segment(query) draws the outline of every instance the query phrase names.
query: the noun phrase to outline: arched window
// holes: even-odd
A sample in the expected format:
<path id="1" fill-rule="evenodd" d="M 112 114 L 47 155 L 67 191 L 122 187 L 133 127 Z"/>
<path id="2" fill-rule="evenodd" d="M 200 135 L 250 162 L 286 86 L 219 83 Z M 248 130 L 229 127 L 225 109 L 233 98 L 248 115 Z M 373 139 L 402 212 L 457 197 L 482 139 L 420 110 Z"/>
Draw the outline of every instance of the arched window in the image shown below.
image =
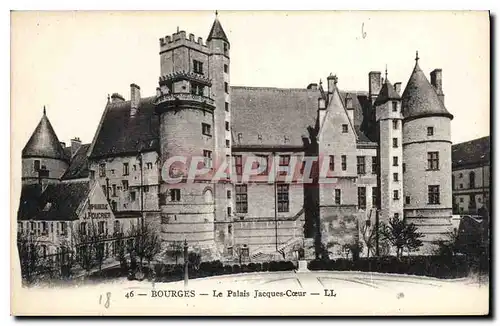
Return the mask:
<path id="1" fill-rule="evenodd" d="M 204 199 L 205 203 L 212 203 L 213 201 L 213 197 L 212 190 L 210 189 L 206 189 L 204 192 Z"/>
<path id="2" fill-rule="evenodd" d="M 474 172 L 470 172 L 469 175 L 469 188 L 475 188 L 475 174 Z"/>

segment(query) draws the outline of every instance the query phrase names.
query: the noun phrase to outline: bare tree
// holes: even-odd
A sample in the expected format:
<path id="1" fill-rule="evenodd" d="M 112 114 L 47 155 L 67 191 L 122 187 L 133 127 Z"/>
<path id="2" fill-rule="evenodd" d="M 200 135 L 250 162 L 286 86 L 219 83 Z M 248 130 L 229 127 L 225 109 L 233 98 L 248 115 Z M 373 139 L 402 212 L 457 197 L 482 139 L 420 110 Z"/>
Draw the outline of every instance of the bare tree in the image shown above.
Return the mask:
<path id="1" fill-rule="evenodd" d="M 32 235 L 27 232 L 18 234 L 17 243 L 18 250 L 22 277 L 28 284 L 34 281 L 41 267 L 42 263 L 42 256 L 41 247 L 36 237 Z"/>
<path id="2" fill-rule="evenodd" d="M 72 232 L 73 246 L 76 253 L 76 262 L 80 267 L 86 271 L 87 275 L 90 274 L 93 269 L 97 267 L 100 272 L 105 257 L 104 242 L 104 233 L 99 231 L 96 223 L 92 220 L 89 221 L 81 222 L 79 229 Z M 82 223 L 85 223 L 85 227 L 82 227 Z"/>
<path id="3" fill-rule="evenodd" d="M 139 260 L 138 272 L 141 274 L 143 273 L 143 264 L 145 260 L 148 262 L 148 268 L 152 260 L 160 253 L 161 249 L 161 240 L 156 231 L 151 223 L 144 223 L 144 225 L 131 225 L 128 234 L 129 238 L 133 239 L 131 244 L 128 248 L 131 259 L 136 256 Z"/>

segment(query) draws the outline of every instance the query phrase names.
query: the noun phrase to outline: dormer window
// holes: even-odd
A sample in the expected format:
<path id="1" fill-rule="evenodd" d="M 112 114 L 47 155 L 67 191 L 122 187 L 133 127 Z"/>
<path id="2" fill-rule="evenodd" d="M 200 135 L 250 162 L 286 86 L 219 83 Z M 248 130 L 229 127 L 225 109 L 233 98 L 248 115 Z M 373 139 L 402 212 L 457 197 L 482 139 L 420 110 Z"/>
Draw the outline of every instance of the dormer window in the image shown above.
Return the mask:
<path id="1" fill-rule="evenodd" d="M 392 104 L 392 110 L 393 112 L 397 112 L 398 110 L 397 101 L 393 101 Z"/>
<path id="2" fill-rule="evenodd" d="M 203 63 L 197 60 L 193 60 L 193 69 L 194 73 L 195 73 L 203 75 Z"/>

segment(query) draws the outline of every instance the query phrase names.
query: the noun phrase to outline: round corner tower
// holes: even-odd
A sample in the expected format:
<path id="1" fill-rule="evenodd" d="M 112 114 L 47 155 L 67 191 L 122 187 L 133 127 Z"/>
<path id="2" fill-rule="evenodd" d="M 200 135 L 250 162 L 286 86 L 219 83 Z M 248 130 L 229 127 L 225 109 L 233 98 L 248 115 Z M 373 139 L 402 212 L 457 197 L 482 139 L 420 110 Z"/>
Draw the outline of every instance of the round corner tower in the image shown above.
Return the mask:
<path id="1" fill-rule="evenodd" d="M 160 123 L 160 151 L 163 171 L 160 192 L 160 199 L 162 240 L 167 244 L 187 240 L 190 247 L 200 248 L 203 259 L 211 259 L 218 255 L 219 251 L 216 246 L 216 222 L 218 215 L 219 197 L 226 198 L 226 191 L 220 188 L 220 184 L 211 180 L 217 170 L 220 158 L 230 157 L 229 130 L 228 106 L 223 103 L 229 103 L 229 81 L 227 71 L 229 63 L 229 41 L 220 39 L 222 29 L 217 19 L 205 45 L 200 36 L 195 42 L 195 36 L 182 31 L 160 39 L 161 74 L 155 104 Z M 194 178 L 189 178 L 192 167 L 210 171 Z M 166 182 L 165 175 L 170 178 L 181 182 Z"/>
<path id="2" fill-rule="evenodd" d="M 61 178 L 67 169 L 69 164 L 69 158 L 65 153 L 61 143 L 60 143 L 54 130 L 48 118 L 44 106 L 42 118 L 22 151 L 22 180 L 23 184 L 28 184 L 46 182 L 58 182 Z"/>
<path id="3" fill-rule="evenodd" d="M 416 64 L 402 96 L 402 102 L 404 121 L 403 127 L 404 191 L 404 213 L 406 221 L 414 223 L 423 235 L 424 251 L 428 251 L 433 241 L 444 238 L 450 230 L 450 218 L 452 214 L 452 191 L 451 132 L 450 127 L 453 117 L 444 106 L 444 95 L 442 89 L 442 77 L 441 70 L 437 69 L 431 72 L 431 84 L 419 66 L 417 53 Z"/>

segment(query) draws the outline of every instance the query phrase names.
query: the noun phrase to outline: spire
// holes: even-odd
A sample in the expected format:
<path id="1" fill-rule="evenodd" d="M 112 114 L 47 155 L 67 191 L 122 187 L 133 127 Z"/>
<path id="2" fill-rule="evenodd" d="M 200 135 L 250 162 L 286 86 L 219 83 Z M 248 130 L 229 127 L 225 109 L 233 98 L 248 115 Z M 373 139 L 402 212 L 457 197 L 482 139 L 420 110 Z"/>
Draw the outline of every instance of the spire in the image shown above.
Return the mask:
<path id="1" fill-rule="evenodd" d="M 405 119 L 411 118 L 412 119 L 420 117 L 437 116 L 443 116 L 452 119 L 453 115 L 448 112 L 443 103 L 439 98 L 435 88 L 431 84 L 418 64 L 419 57 L 417 52 L 416 59 L 416 64 L 406 86 L 406 87 L 402 95 L 402 99 L 403 115 Z"/>
<path id="2" fill-rule="evenodd" d="M 415 59 L 417 65 L 418 63 L 419 58 L 418 53 L 418 49 L 416 52 L 416 56 Z"/>
<path id="3" fill-rule="evenodd" d="M 46 115 L 46 108 L 44 104 L 43 109 L 43 115 Z"/>
<path id="4" fill-rule="evenodd" d="M 46 114 L 45 106 L 43 115 L 39 123 L 22 151 L 22 158 L 33 157 L 43 157 L 63 160 L 67 160 L 62 147 Z"/>
<path id="5" fill-rule="evenodd" d="M 387 83 L 388 77 L 387 79 L 388 75 L 387 65 L 386 63 L 385 70 L 385 80 Z"/>
<path id="6" fill-rule="evenodd" d="M 218 13 L 216 10 L 216 16 L 213 24 L 208 37 L 206 41 L 210 41 L 213 39 L 221 39 L 229 43 L 229 41 L 226 35 L 218 18 Z"/>

